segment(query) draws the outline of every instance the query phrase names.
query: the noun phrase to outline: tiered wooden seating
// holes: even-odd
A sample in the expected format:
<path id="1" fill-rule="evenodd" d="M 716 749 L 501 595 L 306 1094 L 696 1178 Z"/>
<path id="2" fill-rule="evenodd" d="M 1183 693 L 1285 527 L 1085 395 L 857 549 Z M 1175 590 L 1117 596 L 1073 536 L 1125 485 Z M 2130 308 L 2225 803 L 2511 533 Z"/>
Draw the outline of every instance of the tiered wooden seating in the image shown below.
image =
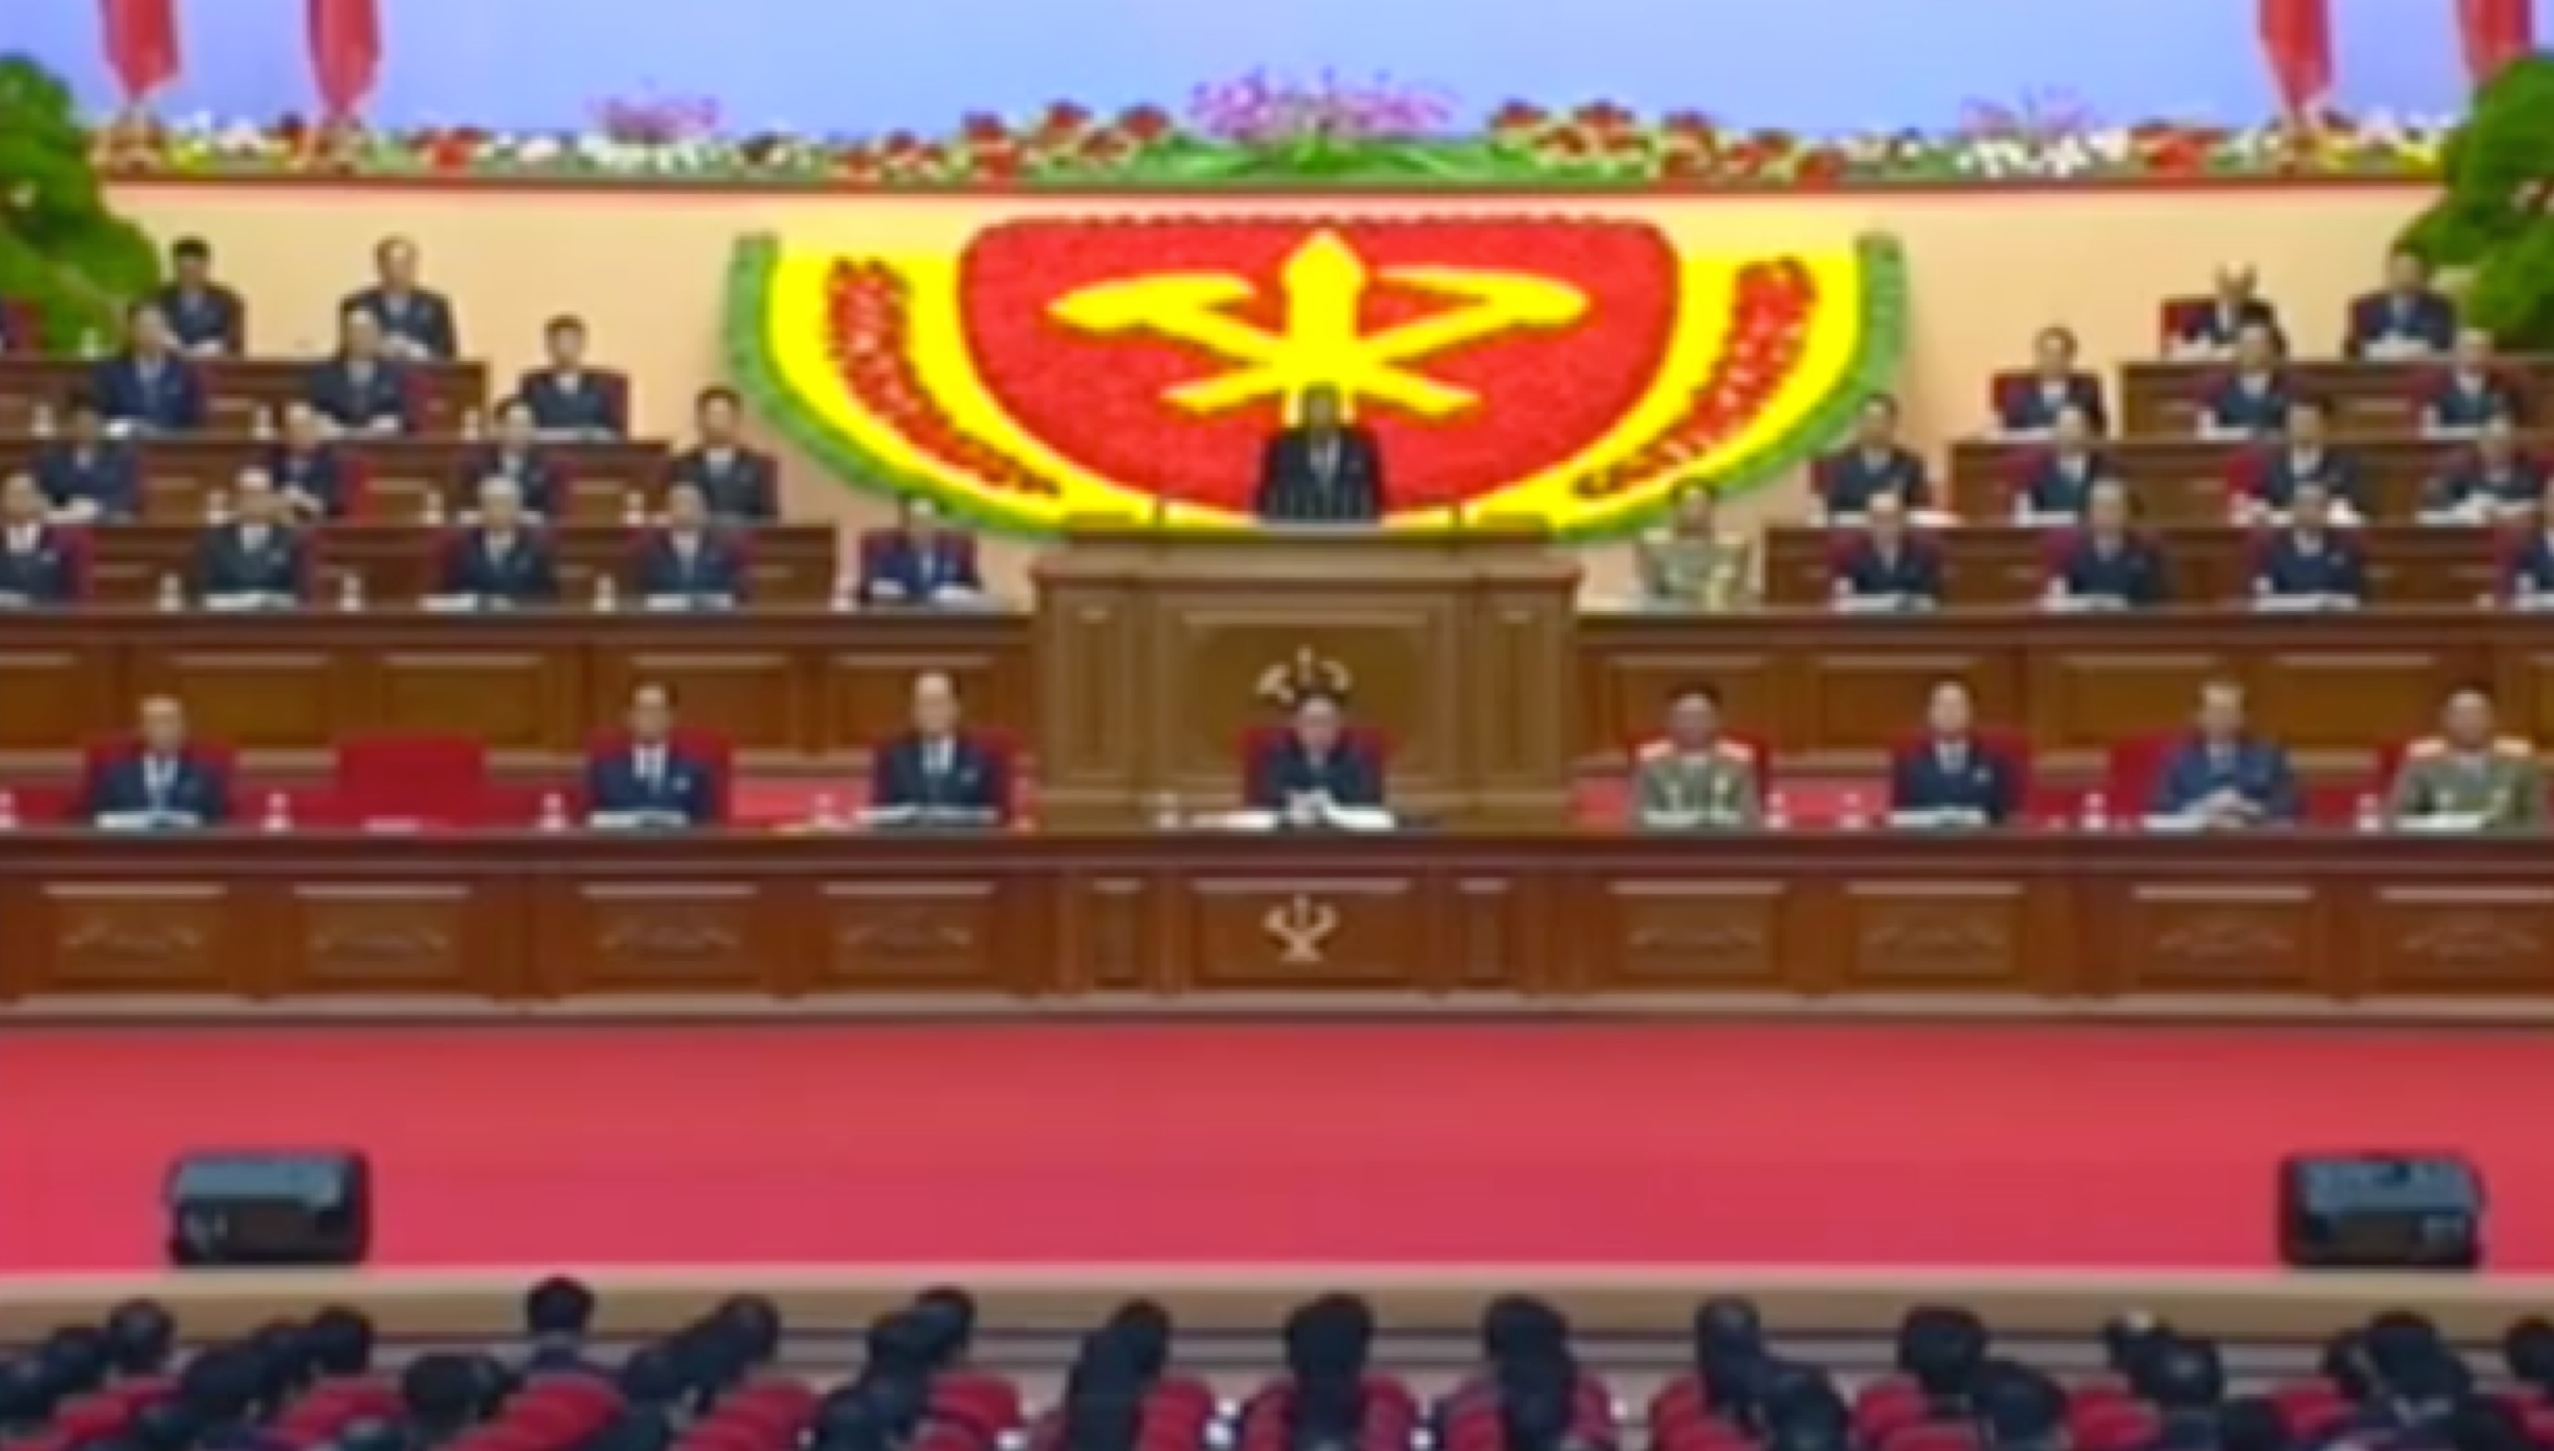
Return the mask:
<path id="1" fill-rule="evenodd" d="M 303 397 L 312 363 L 304 359 L 252 358 L 199 361 L 216 429 L 244 431 L 257 413 L 275 411 Z M 93 364 L 89 359 L 0 356 L 0 434 L 24 431 L 31 416 L 40 410 L 59 410 L 67 397 L 86 387 Z M 425 364 L 412 369 L 426 426 L 433 432 L 459 431 L 469 413 L 485 408 L 491 392 L 487 365 L 476 360 Z"/>
<path id="2" fill-rule="evenodd" d="M 2368 550 L 2373 600 L 2379 606 L 2470 604 L 2497 591 L 2499 583 L 2492 530 L 2385 525 L 2358 531 Z M 2040 529 L 1989 525 L 1940 531 L 1933 540 L 1944 556 L 1948 605 L 2006 607 L 2032 604 L 2044 594 L 2052 535 Z M 2179 526 L 2154 531 L 2170 567 L 2175 602 L 2188 607 L 2244 607 L 2252 596 L 2251 531 L 2231 527 Z M 1776 605 L 1817 605 L 1830 599 L 1829 558 L 1833 540 L 1828 530 L 1778 527 L 1767 536 L 1766 599 Z"/>
<path id="3" fill-rule="evenodd" d="M 2412 392 L 2420 377 L 2436 371 L 2437 363 L 2336 359 L 2301 359 L 2287 369 L 2299 390 L 2332 400 L 2340 429 L 2367 434 L 2410 432 L 2418 422 Z M 2122 435 L 2130 437 L 2192 433 L 2195 425 L 2197 395 L 2210 377 L 2223 373 L 2224 364 L 2201 361 L 2146 361 L 2127 363 L 2120 374 Z M 2529 381 L 2539 396 L 2554 397 L 2554 357 L 2503 358 L 2502 367 Z"/>
<path id="4" fill-rule="evenodd" d="M 466 461 L 481 444 L 455 436 L 352 440 L 340 446 L 365 469 L 370 517 L 385 521 L 416 521 L 426 513 L 430 496 L 448 512 L 466 507 L 480 481 L 467 477 Z M 201 520 L 212 495 L 230 488 L 242 471 L 263 464 L 271 444 L 246 435 L 209 435 L 153 440 L 139 446 L 145 484 L 145 520 L 176 523 Z M 661 498 L 669 451 L 661 441 L 550 443 L 543 450 L 569 477 L 568 519 L 603 524 L 623 520 L 634 496 L 651 507 Z M 21 434 L 0 436 L 0 472 L 27 465 L 44 441 Z"/>
<path id="5" fill-rule="evenodd" d="M 2186 436 L 2123 437 L 2103 449 L 2118 477 L 2135 492 L 2150 522 L 2167 525 L 2221 523 L 2228 517 L 2228 467 L 2246 444 Z M 2453 440 L 2423 437 L 2407 432 L 2391 436 L 2343 438 L 2335 444 L 2360 459 L 2373 517 L 2409 521 L 2417 513 L 2422 492 L 2463 445 Z M 1984 523 L 2010 518 L 2013 471 L 2021 459 L 2044 446 L 1998 439 L 1965 439 L 1952 445 L 1950 507 L 1964 519 Z M 2526 447 L 2543 451 L 2549 439 L 2528 440 Z"/>

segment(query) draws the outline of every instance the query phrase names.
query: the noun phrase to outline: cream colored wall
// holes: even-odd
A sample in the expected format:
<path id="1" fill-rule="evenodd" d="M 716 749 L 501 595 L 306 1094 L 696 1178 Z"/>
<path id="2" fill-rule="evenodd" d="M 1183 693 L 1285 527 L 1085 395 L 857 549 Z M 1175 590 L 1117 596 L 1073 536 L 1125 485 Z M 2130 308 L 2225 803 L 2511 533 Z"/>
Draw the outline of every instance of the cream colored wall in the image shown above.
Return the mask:
<path id="1" fill-rule="evenodd" d="M 131 189 L 118 200 L 160 236 L 203 235 L 218 247 L 224 272 L 252 298 L 254 341 L 262 352 L 314 350 L 329 333 L 335 300 L 365 279 L 372 242 L 394 232 L 420 240 L 432 281 L 460 300 L 467 351 L 490 359 L 502 377 L 537 360 L 541 322 L 563 310 L 588 318 L 602 354 L 637 377 L 640 428 L 652 434 L 679 434 L 694 390 L 720 378 L 721 285 L 731 241 L 756 230 L 858 239 L 863 201 L 809 196 L 636 193 L 583 196 L 428 190 L 156 186 Z M 2370 285 L 2390 236 L 2425 200 L 2412 188 L 2354 188 L 2205 194 L 2170 192 L 1698 200 L 1670 203 L 1570 200 L 1573 212 L 1702 208 L 1729 250 L 1771 250 L 1868 230 L 1895 234 L 1905 247 L 1913 295 L 1902 391 L 1915 437 L 1933 449 L 1980 422 L 1984 375 L 2024 356 L 2034 330 L 2056 321 L 2074 328 L 2101 365 L 2151 353 L 2155 299 L 2201 288 L 2221 261 L 2255 264 L 2305 351 L 2335 347 L 2346 298 Z M 846 491 L 799 463 L 788 491 L 792 514 L 857 526 L 883 517 L 884 504 Z M 1622 550 L 1597 550 L 1589 559 L 1592 593 L 1620 588 Z M 989 545 L 995 577 L 1016 589 L 1029 547 Z M 1797 485 L 1759 495 L 1747 514 L 1778 519 L 1799 506 Z M 1018 202 L 1016 209 L 1071 214 L 1109 207 L 1105 200 L 1048 199 Z M 1180 201 L 1180 211 L 1267 211 L 1300 202 Z M 1408 212 L 1412 201 L 1372 201 L 1323 208 Z M 1491 211 L 1539 204 L 1488 199 L 1452 205 Z"/>

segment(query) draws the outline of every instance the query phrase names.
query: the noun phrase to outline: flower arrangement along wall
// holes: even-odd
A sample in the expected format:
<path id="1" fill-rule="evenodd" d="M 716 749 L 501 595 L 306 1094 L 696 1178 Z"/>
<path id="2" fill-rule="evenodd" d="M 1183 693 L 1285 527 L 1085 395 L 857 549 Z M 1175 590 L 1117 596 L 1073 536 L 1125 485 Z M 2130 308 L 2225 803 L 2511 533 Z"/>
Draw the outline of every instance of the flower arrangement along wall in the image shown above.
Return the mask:
<path id="1" fill-rule="evenodd" d="M 988 525 L 1035 535 L 1094 514 L 1199 528 L 1246 521 L 1261 443 L 1306 384 L 1331 381 L 1383 440 L 1394 523 L 1438 525 L 1457 518 L 1535 519 L 1565 537 L 1602 537 L 1641 523 L 1686 478 L 1742 490 L 1791 470 L 1838 435 L 1860 397 L 1891 382 L 1901 355 L 1906 282 L 1898 249 L 1885 237 L 1847 238 L 1767 255 L 1734 255 L 1713 245 L 1705 209 L 1661 205 L 1652 215 L 1581 217 L 1540 210 L 1327 212 L 1317 203 L 1211 216 L 1137 205 L 1086 216 L 1024 215 L 996 204 L 956 226 L 946 203 L 897 207 L 864 208 L 857 247 L 815 238 L 748 237 L 734 252 L 727 321 L 731 365 L 762 411 L 843 478 L 870 489 L 924 492 Z"/>

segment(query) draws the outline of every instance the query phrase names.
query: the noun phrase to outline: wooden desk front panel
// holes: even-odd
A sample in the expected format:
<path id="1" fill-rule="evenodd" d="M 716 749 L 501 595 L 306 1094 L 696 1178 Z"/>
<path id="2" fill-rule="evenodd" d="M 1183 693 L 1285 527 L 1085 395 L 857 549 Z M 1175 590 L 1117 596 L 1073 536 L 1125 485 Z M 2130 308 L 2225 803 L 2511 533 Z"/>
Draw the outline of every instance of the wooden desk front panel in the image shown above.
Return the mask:
<path id="1" fill-rule="evenodd" d="M 673 688 L 688 722 L 729 732 L 740 750 L 786 756 L 858 751 L 908 724 L 912 678 L 923 669 L 950 672 L 979 720 L 998 725 L 1029 719 L 1030 684 L 1024 624 L 1017 617 L 844 615 L 821 612 L 686 616 L 568 611 L 467 617 L 321 611 L 255 618 L 103 611 L 13 618 L 0 638 L 0 751 L 62 753 L 99 734 L 129 728 L 135 702 L 146 693 L 172 692 L 187 701 L 199 732 L 249 750 L 322 748 L 347 734 L 402 730 L 456 731 L 482 736 L 495 751 L 574 753 L 594 731 L 618 723 L 635 684 L 657 681 Z"/>
<path id="2" fill-rule="evenodd" d="M 328 528 L 317 535 L 321 598 L 334 604 L 346 575 L 359 577 L 366 600 L 405 606 L 436 592 L 445 530 L 391 525 L 353 525 Z M 163 578 L 188 578 L 203 528 L 140 525 L 106 527 L 94 532 L 94 589 L 101 603 L 133 606 L 154 602 Z M 838 535 L 828 526 L 784 526 L 754 531 L 750 547 L 757 603 L 821 608 L 835 596 L 839 568 Z M 637 531 L 618 525 L 573 525 L 554 531 L 563 591 L 572 603 L 590 599 L 597 576 L 608 574 L 626 586 Z"/>
<path id="3" fill-rule="evenodd" d="M 2437 363 L 2328 359 L 2297 363 L 2289 369 L 2301 391 L 2332 400 L 2344 429 L 2374 433 L 2412 430 L 2417 424 L 2416 389 L 2441 366 Z M 2122 371 L 2122 431 L 2129 436 L 2189 433 L 2195 424 L 2198 393 L 2227 367 L 2222 363 L 2156 361 L 2128 363 Z M 2503 366 L 2529 381 L 2534 393 L 2543 397 L 2554 380 L 2554 357 L 2504 358 Z"/>
<path id="4" fill-rule="evenodd" d="M 2159 525 L 2223 525 L 2229 516 L 2228 464 L 2246 445 L 2185 436 L 2124 439 L 2107 451 L 2120 480 L 2134 492 L 2147 522 Z M 2359 459 L 2373 519 L 2406 523 L 2416 518 L 2426 486 L 2461 450 L 2455 440 L 2401 436 L 2352 440 L 2342 444 Z M 1965 519 L 1981 522 L 2011 519 L 2011 472 L 2018 459 L 2041 445 L 1993 439 L 1968 439 L 1953 445 L 1949 507 Z"/>
<path id="5" fill-rule="evenodd" d="M 478 481 L 463 466 L 480 445 L 454 436 L 352 440 L 343 445 L 348 456 L 363 461 L 368 477 L 366 510 L 370 521 L 405 524 L 425 520 L 431 497 L 447 518 L 474 506 Z M 242 471 L 264 465 L 270 444 L 246 435 L 206 435 L 146 441 L 138 446 L 144 482 L 142 516 L 145 522 L 187 526 L 203 522 L 213 496 L 231 490 Z M 659 441 L 545 444 L 544 451 L 566 473 L 568 496 L 560 512 L 568 522 L 602 525 L 625 524 L 633 494 L 653 508 L 661 502 L 670 451 Z M 42 450 L 43 439 L 0 436 L 0 471 L 25 465 Z"/>
<path id="6" fill-rule="evenodd" d="M 1268 839 L 1213 837 L 387 839 L 250 835 L 174 840 L 14 834 L 0 838 L 0 1000 L 150 994 L 253 997 L 435 995 L 531 1000 L 634 993 L 1030 997 L 1499 992 L 1546 999 L 1692 994 L 2501 996 L 2554 998 L 2554 862 L 2541 841 L 2414 841 L 2309 835 L 2222 839 L 2003 834 L 1953 838 L 1842 834 L 1671 841 L 1600 837 Z"/>
<path id="7" fill-rule="evenodd" d="M 2373 600 L 2378 605 L 2469 605 L 2498 591 L 2494 534 L 2483 529 L 2391 526 L 2361 530 L 2357 536 L 2367 549 Z M 2048 531 L 2010 527 L 1962 527 L 1937 531 L 1931 537 L 1944 556 L 1948 602 L 1960 606 L 2019 606 L 2036 602 L 2044 594 L 2050 550 Z M 2173 600 L 2185 606 L 2246 605 L 2253 597 L 2250 531 L 2221 527 L 2182 527 L 2155 531 L 2172 578 Z M 1765 589 L 1772 604 L 1802 607 L 1821 605 L 1831 600 L 1831 530 L 1784 527 L 1768 532 Z"/>
<path id="8" fill-rule="evenodd" d="M 315 360 L 275 358 L 225 359 L 199 361 L 209 405 L 223 420 L 245 426 L 259 411 L 272 412 L 305 397 Z M 71 394 L 87 389 L 95 360 L 80 358 L 12 356 L 0 359 L 0 415 L 11 428 L 22 427 L 35 408 L 47 408 L 59 415 Z M 440 427 L 456 427 L 467 413 L 485 408 L 489 393 L 488 369 L 482 361 L 455 361 L 416 365 L 411 368 L 429 424 Z"/>

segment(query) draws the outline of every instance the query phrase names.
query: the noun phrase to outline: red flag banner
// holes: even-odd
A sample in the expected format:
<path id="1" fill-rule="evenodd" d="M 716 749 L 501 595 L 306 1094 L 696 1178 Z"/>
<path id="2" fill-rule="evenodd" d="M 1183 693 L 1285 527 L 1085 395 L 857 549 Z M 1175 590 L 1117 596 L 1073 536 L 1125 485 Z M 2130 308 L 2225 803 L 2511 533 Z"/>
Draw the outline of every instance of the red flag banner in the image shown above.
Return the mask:
<path id="1" fill-rule="evenodd" d="M 381 20 L 378 0 L 308 0 L 309 41 L 318 95 L 330 120 L 354 116 L 374 89 L 381 55 Z"/>
<path id="2" fill-rule="evenodd" d="M 2463 52 L 2470 80 L 2478 86 L 2493 78 L 2504 66 L 2535 48 L 2531 0 L 2459 0 L 2458 15 Z"/>
<path id="3" fill-rule="evenodd" d="M 2304 116 L 2318 111 L 2329 97 L 2334 77 L 2331 0 L 2259 0 L 2259 27 L 2262 46 L 2281 104 L 2290 116 Z"/>
<path id="4" fill-rule="evenodd" d="M 175 78 L 181 67 L 176 0 L 101 0 L 101 26 L 106 58 L 129 103 L 140 102 Z"/>

